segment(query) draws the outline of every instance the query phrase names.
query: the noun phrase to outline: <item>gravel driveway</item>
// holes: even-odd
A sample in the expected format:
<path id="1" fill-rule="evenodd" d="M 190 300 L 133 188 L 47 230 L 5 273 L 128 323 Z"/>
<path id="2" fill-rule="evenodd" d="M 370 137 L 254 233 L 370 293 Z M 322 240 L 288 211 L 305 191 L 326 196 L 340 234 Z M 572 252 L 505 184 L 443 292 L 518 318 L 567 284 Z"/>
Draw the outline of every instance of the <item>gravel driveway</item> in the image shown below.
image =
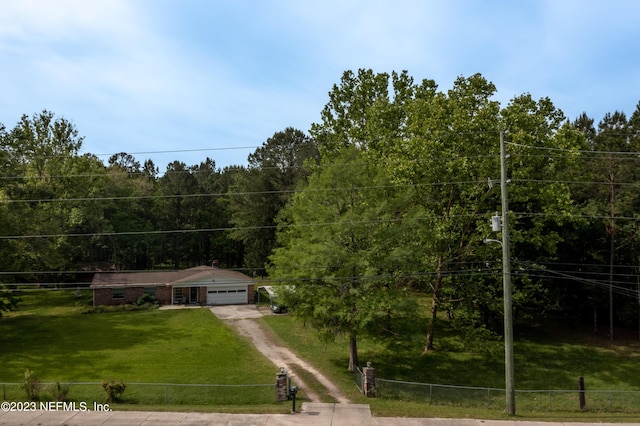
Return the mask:
<path id="1" fill-rule="evenodd" d="M 296 376 L 292 369 L 294 365 L 298 368 L 306 371 L 315 377 L 327 390 L 327 394 L 340 403 L 346 403 L 350 402 L 342 392 L 328 379 L 311 365 L 297 356 L 287 348 L 276 344 L 265 331 L 259 319 L 264 315 L 253 305 L 229 305 L 225 306 L 215 306 L 210 308 L 214 315 L 236 329 L 239 335 L 245 336 L 251 340 L 256 348 L 272 361 L 277 368 L 284 367 L 288 374 L 305 393 L 311 402 L 320 402 L 320 397 L 309 389 L 300 377 Z"/>

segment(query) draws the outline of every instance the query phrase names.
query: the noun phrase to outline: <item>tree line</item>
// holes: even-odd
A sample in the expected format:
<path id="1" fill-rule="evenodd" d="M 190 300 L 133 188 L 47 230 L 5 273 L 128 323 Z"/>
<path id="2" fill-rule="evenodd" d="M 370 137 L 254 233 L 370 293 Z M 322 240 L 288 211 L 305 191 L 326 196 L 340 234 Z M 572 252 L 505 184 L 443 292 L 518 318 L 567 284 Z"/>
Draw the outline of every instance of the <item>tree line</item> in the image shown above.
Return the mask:
<path id="1" fill-rule="evenodd" d="M 410 312 L 414 290 L 432 295 L 431 320 L 425 328 L 424 350 L 433 350 L 437 314 L 444 311 L 455 326 L 472 336 L 501 332 L 500 246 L 483 242 L 498 236 L 491 231 L 490 219 L 500 207 L 499 133 L 505 131 L 507 140 L 515 321 L 552 317 L 590 326 L 613 337 L 614 326 L 639 329 L 640 247 L 639 226 L 640 103 L 629 118 L 621 111 L 610 112 L 597 123 L 585 113 L 571 121 L 548 98 L 534 99 L 528 93 L 514 97 L 505 107 L 493 99 L 497 88 L 480 74 L 458 78 L 450 89 L 441 91 L 434 80 L 415 81 L 407 72 L 377 73 L 365 69 L 345 72 L 329 93 L 329 101 L 307 133 L 290 127 L 274 134 L 249 156 L 247 165 L 219 168 L 211 157 L 194 166 L 174 160 L 162 174 L 150 159 L 141 163 L 129 153 L 115 153 L 105 163 L 93 154 L 80 154 L 83 139 L 73 123 L 46 110 L 23 118 L 10 130 L 0 124 L 0 280 L 6 285 L 59 285 L 82 282 L 82 271 L 180 268 L 217 262 L 284 285 L 288 304 L 329 338 L 339 333 L 350 336 L 353 362 L 357 364 L 357 335 L 386 331 L 397 312 Z"/>

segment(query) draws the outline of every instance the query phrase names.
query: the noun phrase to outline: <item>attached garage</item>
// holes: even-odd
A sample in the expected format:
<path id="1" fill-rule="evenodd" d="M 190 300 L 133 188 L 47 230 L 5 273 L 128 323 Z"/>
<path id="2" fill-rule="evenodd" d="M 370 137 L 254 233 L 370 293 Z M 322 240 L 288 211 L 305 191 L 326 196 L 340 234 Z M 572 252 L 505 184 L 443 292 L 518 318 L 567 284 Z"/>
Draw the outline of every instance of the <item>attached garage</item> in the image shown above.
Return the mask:
<path id="1" fill-rule="evenodd" d="M 94 305 L 101 305 L 135 303 L 141 295 L 148 294 L 155 296 L 160 304 L 205 305 L 245 304 L 254 302 L 254 280 L 238 271 L 226 270 L 215 267 L 201 266 L 184 270 L 162 271 L 147 271 L 123 273 L 119 272 L 104 272 L 95 274 L 91 286 L 94 293 Z"/>
<path id="2" fill-rule="evenodd" d="M 244 304 L 248 303 L 248 296 L 247 285 L 242 286 L 217 287 L 207 287 L 207 304 L 211 305 Z"/>

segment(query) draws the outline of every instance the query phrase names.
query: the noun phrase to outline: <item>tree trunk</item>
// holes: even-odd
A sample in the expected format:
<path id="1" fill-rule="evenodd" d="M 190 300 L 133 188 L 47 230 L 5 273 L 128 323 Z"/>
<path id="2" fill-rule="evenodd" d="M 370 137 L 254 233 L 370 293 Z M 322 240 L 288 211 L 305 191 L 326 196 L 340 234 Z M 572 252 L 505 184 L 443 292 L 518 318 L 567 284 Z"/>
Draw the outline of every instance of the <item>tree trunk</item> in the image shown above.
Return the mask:
<path id="1" fill-rule="evenodd" d="M 614 250 L 615 244 L 614 239 L 614 235 L 612 232 L 611 237 L 610 257 L 609 274 L 609 339 L 611 342 L 614 338 L 614 317 L 613 294 L 614 258 Z"/>
<path id="2" fill-rule="evenodd" d="M 613 293 L 614 264 L 615 256 L 615 246 L 616 224 L 616 190 L 613 184 L 615 176 L 611 175 L 610 179 L 612 183 L 611 188 L 610 203 L 611 201 L 610 233 L 610 248 L 609 271 L 609 339 L 611 342 L 614 338 L 614 326 L 613 322 L 614 318 Z"/>
<path id="3" fill-rule="evenodd" d="M 348 370 L 351 371 L 355 371 L 355 369 L 358 365 L 357 342 L 357 338 L 355 335 L 351 335 L 353 336 L 350 336 L 349 355 L 349 363 Z"/>
<path id="4" fill-rule="evenodd" d="M 638 281 L 637 288 L 638 300 L 639 306 L 640 304 L 640 278 L 639 276 Z M 638 340 L 640 340 L 640 312 L 639 314 L 638 321 L 639 319 L 638 327 L 639 333 Z"/>
<path id="5" fill-rule="evenodd" d="M 174 237 L 173 252 L 173 266 L 176 271 L 180 268 L 180 238 L 179 233 L 176 233 Z"/>
<path id="6" fill-rule="evenodd" d="M 435 324 L 437 317 L 438 308 L 439 304 L 439 292 L 441 285 L 443 277 L 442 276 L 442 259 L 441 256 L 438 260 L 437 272 L 435 280 L 432 286 L 433 293 L 431 309 L 431 319 L 429 324 L 427 330 L 426 344 L 423 351 L 426 352 L 433 350 L 433 342 L 434 338 Z"/>

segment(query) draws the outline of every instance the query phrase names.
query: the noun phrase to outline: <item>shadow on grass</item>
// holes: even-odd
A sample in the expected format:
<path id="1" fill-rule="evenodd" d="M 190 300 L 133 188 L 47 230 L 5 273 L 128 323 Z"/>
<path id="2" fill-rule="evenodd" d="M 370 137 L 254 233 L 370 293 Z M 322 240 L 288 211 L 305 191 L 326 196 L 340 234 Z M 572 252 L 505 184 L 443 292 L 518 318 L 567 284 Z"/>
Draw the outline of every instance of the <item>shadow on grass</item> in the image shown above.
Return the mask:
<path id="1" fill-rule="evenodd" d="M 588 390 L 638 390 L 640 386 L 640 343 L 633 341 L 623 341 L 613 344 L 589 333 L 566 335 L 556 325 L 543 331 L 539 328 L 522 327 L 514 344 L 515 383 L 518 390 L 577 390 L 579 376 L 584 377 Z M 442 319 L 438 324 L 434 350 L 423 354 L 424 333 L 413 327 L 402 338 L 388 339 L 359 338 L 359 359 L 362 366 L 369 360 L 376 369 L 376 377 L 390 380 L 447 385 L 505 389 L 504 344 L 500 337 L 478 343 L 466 342 Z M 333 371 L 344 371 L 340 378 L 346 383 L 352 374 L 344 370 L 348 362 L 346 342 L 338 340 L 335 344 L 344 348 L 344 356 L 334 357 L 330 360 Z"/>

